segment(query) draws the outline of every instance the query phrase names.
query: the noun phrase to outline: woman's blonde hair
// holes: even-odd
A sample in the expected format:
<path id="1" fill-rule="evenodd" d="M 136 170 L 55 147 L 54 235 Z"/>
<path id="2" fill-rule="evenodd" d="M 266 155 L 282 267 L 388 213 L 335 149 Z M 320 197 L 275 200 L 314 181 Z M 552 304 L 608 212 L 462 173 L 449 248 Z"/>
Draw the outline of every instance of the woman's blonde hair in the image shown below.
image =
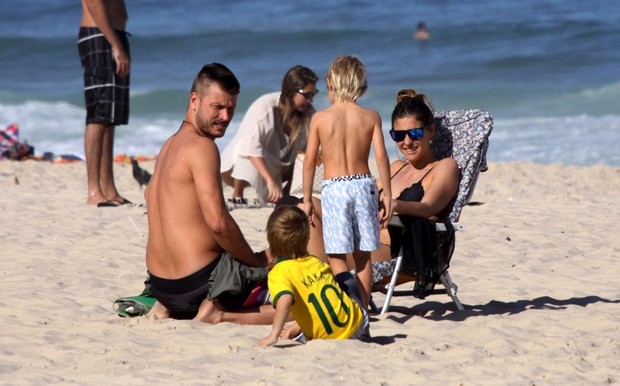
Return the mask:
<path id="1" fill-rule="evenodd" d="M 289 127 L 291 130 L 289 137 L 289 143 L 288 148 L 290 149 L 301 134 L 304 133 L 306 138 L 309 130 L 309 125 L 310 119 L 315 110 L 311 105 L 305 112 L 297 111 L 294 107 L 293 99 L 299 89 L 302 89 L 307 85 L 316 83 L 318 79 L 317 75 L 310 69 L 300 65 L 296 65 L 288 70 L 283 79 L 281 88 L 280 103 L 284 108 L 282 120 L 282 127 Z"/>
<path id="2" fill-rule="evenodd" d="M 330 85 L 336 101 L 346 102 L 347 101 L 355 101 L 364 94 L 367 89 L 367 78 L 365 66 L 357 56 L 347 56 L 341 55 L 336 58 L 330 66 L 327 75 L 327 80 L 329 81 L 328 88 Z"/>
<path id="3" fill-rule="evenodd" d="M 282 205 L 276 207 L 270 216 L 267 222 L 267 239 L 273 256 L 281 258 L 298 258 L 308 256 L 307 247 L 310 236 L 310 227 L 309 220 L 304 211 L 297 207 L 292 205 Z"/>

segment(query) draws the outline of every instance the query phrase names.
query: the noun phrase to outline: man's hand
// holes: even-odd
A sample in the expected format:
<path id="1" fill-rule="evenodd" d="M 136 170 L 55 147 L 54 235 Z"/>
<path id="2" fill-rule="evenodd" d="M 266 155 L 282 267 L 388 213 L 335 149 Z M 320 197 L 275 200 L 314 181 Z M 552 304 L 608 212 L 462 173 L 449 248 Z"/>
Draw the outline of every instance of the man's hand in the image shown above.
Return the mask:
<path id="1" fill-rule="evenodd" d="M 116 74 L 121 77 L 125 77 L 129 75 L 130 71 L 130 60 L 123 48 L 117 47 L 112 47 L 113 54 L 116 65 Z"/>
<path id="2" fill-rule="evenodd" d="M 275 262 L 274 258 L 271 255 L 268 250 L 266 250 L 259 252 L 255 252 L 254 255 L 257 261 L 258 261 L 259 267 L 265 267 L 269 270 L 272 268 Z"/>

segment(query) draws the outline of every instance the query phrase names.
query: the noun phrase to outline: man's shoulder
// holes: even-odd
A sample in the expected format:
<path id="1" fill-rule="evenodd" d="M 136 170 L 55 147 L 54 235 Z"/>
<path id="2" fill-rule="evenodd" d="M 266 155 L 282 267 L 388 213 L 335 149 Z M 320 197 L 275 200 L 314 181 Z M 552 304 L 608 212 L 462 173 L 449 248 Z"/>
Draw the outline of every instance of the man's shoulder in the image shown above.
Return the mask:
<path id="1" fill-rule="evenodd" d="M 195 159 L 201 159 L 212 163 L 214 159 L 219 160 L 219 151 L 213 139 L 206 137 L 204 137 L 190 131 L 179 131 L 177 134 L 169 139 L 167 144 L 168 149 L 168 153 L 173 153 L 182 156 L 178 158 L 188 161 L 192 161 Z"/>

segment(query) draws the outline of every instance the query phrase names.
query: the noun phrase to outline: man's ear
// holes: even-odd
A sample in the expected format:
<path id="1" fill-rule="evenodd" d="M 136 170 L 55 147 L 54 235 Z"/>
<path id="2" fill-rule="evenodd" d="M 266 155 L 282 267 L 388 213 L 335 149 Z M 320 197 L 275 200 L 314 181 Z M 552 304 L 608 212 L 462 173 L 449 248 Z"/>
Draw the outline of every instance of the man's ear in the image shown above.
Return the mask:
<path id="1" fill-rule="evenodd" d="M 190 106 L 191 106 L 193 111 L 196 111 L 199 101 L 199 95 L 195 92 L 191 92 L 190 95 L 189 100 Z"/>

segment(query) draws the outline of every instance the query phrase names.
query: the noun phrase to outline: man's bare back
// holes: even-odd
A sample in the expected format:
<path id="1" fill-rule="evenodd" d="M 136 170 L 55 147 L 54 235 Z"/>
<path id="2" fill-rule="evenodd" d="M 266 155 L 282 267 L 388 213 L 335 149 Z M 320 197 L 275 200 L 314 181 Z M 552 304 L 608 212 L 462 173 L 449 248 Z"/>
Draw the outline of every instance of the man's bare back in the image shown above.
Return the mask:
<path id="1" fill-rule="evenodd" d="M 98 18 L 107 16 L 107 18 L 112 28 L 123 31 L 124 32 L 128 16 L 124 0 L 82 0 L 82 14 L 81 27 L 97 27 L 101 28 Z"/>
<path id="2" fill-rule="evenodd" d="M 224 200 L 219 169 L 220 161 L 218 149 L 214 141 L 215 137 L 223 135 L 232 115 L 223 111 L 234 110 L 236 96 L 229 95 L 216 84 L 212 84 L 202 100 L 196 93 L 192 93 L 186 118 L 178 132 L 166 141 L 157 159 L 153 176 L 145 193 L 148 208 L 149 230 L 146 261 L 149 272 L 162 278 L 173 279 L 185 277 L 196 272 L 215 260 L 225 250 L 247 265 L 258 267 L 259 263 L 227 209 Z M 207 130 L 217 135 L 210 134 L 199 129 L 204 116 L 215 117 L 212 121 L 218 123 Z"/>
<path id="3" fill-rule="evenodd" d="M 204 267 L 216 259 L 222 251 L 203 217 L 190 166 L 192 155 L 200 154 L 214 162 L 218 151 L 212 139 L 199 136 L 191 126 L 184 124 L 177 134 L 166 141 L 158 157 L 155 172 L 149 184 L 146 196 L 149 222 L 149 240 L 147 246 L 147 267 L 150 272 L 161 277 L 173 279 L 185 277 Z M 205 170 L 205 178 L 217 181 L 217 176 L 211 176 L 213 170 Z M 209 192 L 209 197 L 215 200 L 218 196 L 217 192 Z"/>

